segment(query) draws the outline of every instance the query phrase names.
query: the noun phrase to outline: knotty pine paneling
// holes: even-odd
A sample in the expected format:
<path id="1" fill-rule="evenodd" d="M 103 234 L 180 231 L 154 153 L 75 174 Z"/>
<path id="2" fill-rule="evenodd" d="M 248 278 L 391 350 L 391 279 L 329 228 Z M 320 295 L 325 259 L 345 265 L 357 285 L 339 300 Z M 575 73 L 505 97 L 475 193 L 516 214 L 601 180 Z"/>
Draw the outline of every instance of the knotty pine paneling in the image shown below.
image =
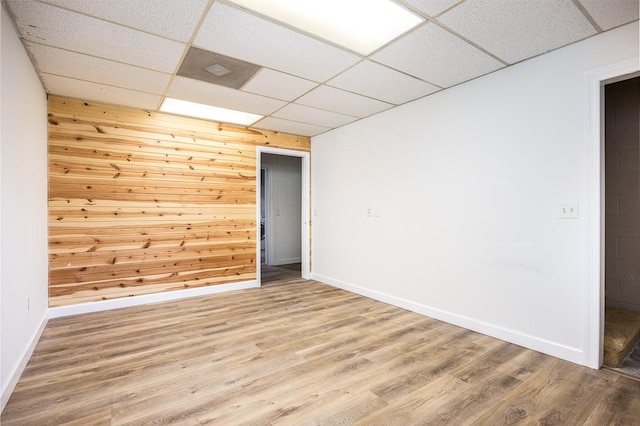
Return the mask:
<path id="1" fill-rule="evenodd" d="M 305 151 L 311 150 L 309 138 L 255 130 L 165 114 L 50 96 L 48 155 L 49 179 L 49 303 L 52 307 L 256 279 L 256 192 L 256 144 Z"/>

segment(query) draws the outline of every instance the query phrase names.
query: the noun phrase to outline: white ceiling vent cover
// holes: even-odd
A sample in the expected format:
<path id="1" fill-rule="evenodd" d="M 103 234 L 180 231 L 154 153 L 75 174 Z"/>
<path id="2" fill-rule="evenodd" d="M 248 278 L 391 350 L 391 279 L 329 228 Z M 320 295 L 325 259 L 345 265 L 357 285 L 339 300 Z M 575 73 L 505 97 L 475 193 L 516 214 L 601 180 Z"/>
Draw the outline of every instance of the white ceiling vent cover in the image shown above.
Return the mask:
<path id="1" fill-rule="evenodd" d="M 232 72 L 229 69 L 222 65 L 216 63 L 216 64 L 206 67 L 205 70 L 214 75 L 218 77 L 222 77 Z"/>

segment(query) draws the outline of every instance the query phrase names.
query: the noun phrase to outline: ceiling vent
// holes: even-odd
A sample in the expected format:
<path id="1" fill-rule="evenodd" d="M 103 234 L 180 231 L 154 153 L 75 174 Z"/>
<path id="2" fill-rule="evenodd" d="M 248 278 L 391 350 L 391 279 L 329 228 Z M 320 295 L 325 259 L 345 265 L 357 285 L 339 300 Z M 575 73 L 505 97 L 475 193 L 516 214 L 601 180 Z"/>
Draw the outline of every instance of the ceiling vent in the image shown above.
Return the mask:
<path id="1" fill-rule="evenodd" d="M 190 47 L 177 74 L 186 77 L 224 86 L 235 89 L 239 89 L 250 79 L 255 75 L 260 68 L 259 66 L 212 52 L 193 47 Z"/>

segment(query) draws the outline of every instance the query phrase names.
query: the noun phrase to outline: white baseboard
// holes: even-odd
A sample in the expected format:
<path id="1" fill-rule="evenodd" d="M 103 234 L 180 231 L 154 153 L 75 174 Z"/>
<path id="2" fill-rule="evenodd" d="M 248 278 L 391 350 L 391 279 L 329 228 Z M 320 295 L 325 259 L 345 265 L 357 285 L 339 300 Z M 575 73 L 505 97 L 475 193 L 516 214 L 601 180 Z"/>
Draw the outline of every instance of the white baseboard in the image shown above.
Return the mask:
<path id="1" fill-rule="evenodd" d="M 2 412 L 18 382 L 44 330 L 49 319 L 79 314 L 95 312 L 159 302 L 184 299 L 192 297 L 208 295 L 237 290 L 259 287 L 256 280 L 237 283 L 224 284 L 145 295 L 126 298 L 80 304 L 53 308 L 48 309 L 40 325 L 32 337 L 20 360 L 9 375 L 10 379 L 2 390 L 0 412 Z"/>
<path id="2" fill-rule="evenodd" d="M 367 297 L 405 309 L 470 330 L 474 331 L 543 353 L 581 365 L 586 365 L 585 355 L 582 350 L 563 345 L 533 336 L 528 335 L 509 329 L 484 322 L 468 317 L 448 312 L 384 293 L 348 283 L 318 274 L 312 273 L 311 279 Z"/>
<path id="3" fill-rule="evenodd" d="M 285 265 L 297 263 L 301 263 L 301 257 L 297 257 L 298 258 L 296 258 L 274 259 L 272 263 L 269 265 L 274 266 Z"/>
<path id="4" fill-rule="evenodd" d="M 259 287 L 258 282 L 255 280 L 237 283 L 213 285 L 188 289 L 164 292 L 103 301 L 93 302 L 59 307 L 49 308 L 48 313 L 48 319 L 67 316 L 108 310 L 141 305 L 152 303 L 169 301 L 214 294 L 231 291 Z"/>
<path id="5" fill-rule="evenodd" d="M 31 357 L 36 346 L 45 328 L 48 320 L 46 312 L 39 326 L 32 336 L 19 361 L 12 370 L 9 375 L 9 379 L 6 385 L 2 390 L 0 405 L 0 413 L 3 411 L 28 362 Z"/>
<path id="6" fill-rule="evenodd" d="M 348 283 L 317 274 L 312 273 L 309 278 L 317 281 L 427 316 L 534 350 L 578 364 L 585 365 L 585 360 L 583 351 L 525 334 L 512 330 L 434 308 L 384 293 Z M 107 310 L 158 302 L 168 301 L 258 287 L 257 281 L 253 280 L 239 283 L 225 284 L 154 294 L 53 308 L 49 308 L 40 325 L 32 337 L 19 362 L 14 368 L 10 375 L 10 379 L 2 391 L 0 412 L 3 410 L 11 395 L 38 342 L 47 323 L 48 319 L 73 315 Z"/>

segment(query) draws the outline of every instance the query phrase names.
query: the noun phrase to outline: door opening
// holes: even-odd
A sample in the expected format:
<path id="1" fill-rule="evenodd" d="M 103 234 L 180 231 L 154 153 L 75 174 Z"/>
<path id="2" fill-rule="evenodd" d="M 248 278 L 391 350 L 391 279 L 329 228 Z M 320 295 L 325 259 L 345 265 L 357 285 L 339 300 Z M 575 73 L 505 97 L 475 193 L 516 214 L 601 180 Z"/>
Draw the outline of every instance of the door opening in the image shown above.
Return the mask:
<path id="1" fill-rule="evenodd" d="M 604 194 L 605 212 L 604 217 L 605 289 L 604 300 L 605 304 L 603 350 L 603 365 L 621 372 L 640 377 L 640 76 L 604 85 Z"/>
<path id="2" fill-rule="evenodd" d="M 583 354 L 582 363 L 590 368 L 599 369 L 602 365 L 603 356 L 605 272 L 605 252 L 604 248 L 605 236 L 604 210 L 605 206 L 604 181 L 604 85 L 610 83 L 640 76 L 640 58 L 635 57 L 585 72 L 585 91 L 587 98 L 586 110 L 587 164 L 587 175 L 585 205 L 586 251 L 587 255 L 585 269 L 586 284 L 583 298 L 584 302 Z"/>
<path id="3" fill-rule="evenodd" d="M 258 183 L 259 187 L 257 217 L 259 241 L 258 250 L 257 280 L 260 285 L 276 281 L 280 283 L 295 279 L 307 279 L 309 272 L 309 222 L 308 218 L 309 194 L 309 153 L 279 149 L 258 147 L 257 151 Z"/>

